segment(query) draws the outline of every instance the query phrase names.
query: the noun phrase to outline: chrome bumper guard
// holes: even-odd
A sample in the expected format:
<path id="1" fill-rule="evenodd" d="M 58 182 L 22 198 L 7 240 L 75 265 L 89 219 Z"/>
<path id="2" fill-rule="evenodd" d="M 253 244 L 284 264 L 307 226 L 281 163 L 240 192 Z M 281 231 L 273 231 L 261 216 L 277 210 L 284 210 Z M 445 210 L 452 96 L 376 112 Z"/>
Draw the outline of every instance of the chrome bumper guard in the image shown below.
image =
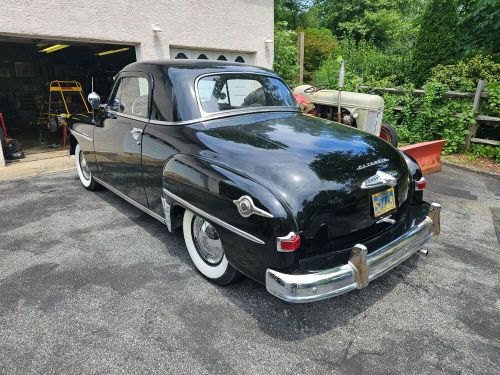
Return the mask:
<path id="1" fill-rule="evenodd" d="M 355 245 L 351 253 L 351 257 L 348 263 L 331 269 L 308 274 L 286 274 L 267 268 L 266 277 L 266 288 L 268 292 L 288 302 L 297 303 L 311 302 L 336 296 L 357 289 L 365 288 L 369 282 L 387 272 L 420 250 L 425 243 L 433 236 L 439 235 L 440 229 L 440 214 L 441 206 L 436 203 L 432 203 L 427 217 L 419 224 L 415 226 L 401 236 L 367 255 L 367 248 L 361 244 Z"/>

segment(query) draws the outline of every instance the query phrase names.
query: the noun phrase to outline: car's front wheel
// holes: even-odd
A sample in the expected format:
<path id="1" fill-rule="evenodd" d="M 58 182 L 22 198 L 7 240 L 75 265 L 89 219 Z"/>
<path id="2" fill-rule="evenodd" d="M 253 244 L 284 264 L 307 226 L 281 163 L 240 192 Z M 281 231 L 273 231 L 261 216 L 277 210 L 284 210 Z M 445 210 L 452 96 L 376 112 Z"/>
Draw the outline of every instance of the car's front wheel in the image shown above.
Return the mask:
<path id="1" fill-rule="evenodd" d="M 197 270 L 205 277 L 216 284 L 223 285 L 229 284 L 240 277 L 240 273 L 229 264 L 226 257 L 219 234 L 213 224 L 201 217 L 186 210 L 183 218 L 183 233 L 185 242 L 190 256 Z"/>
<path id="2" fill-rule="evenodd" d="M 83 186 L 88 190 L 92 191 L 100 189 L 102 185 L 100 185 L 93 179 L 92 174 L 87 164 L 84 153 L 81 149 L 79 144 L 76 145 L 75 152 L 76 166 L 79 178 Z"/>

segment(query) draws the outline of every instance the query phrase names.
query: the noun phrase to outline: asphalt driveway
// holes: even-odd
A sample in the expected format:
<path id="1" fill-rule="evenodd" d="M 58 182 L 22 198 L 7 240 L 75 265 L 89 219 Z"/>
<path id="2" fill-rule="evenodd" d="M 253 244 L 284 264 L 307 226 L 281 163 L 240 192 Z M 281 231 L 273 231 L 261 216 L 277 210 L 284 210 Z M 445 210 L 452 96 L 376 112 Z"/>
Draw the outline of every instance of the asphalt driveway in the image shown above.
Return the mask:
<path id="1" fill-rule="evenodd" d="M 416 256 L 363 289 L 337 298 L 308 305 L 289 305 L 267 294 L 264 287 L 246 278 L 228 287 L 215 286 L 204 280 L 194 269 L 185 250 L 181 233 L 169 234 L 163 225 L 106 190 L 94 193 L 82 189 L 75 173 L 64 173 L 21 180 L 0 182 L 0 374 L 34 374 L 149 373 L 173 374 L 230 373 L 263 374 L 282 373 L 363 373 L 368 374 L 481 373 L 485 374 L 500 373 L 500 180 L 444 167 L 442 172 L 430 176 L 426 199 L 442 203 L 442 234 L 428 245 L 429 257 Z"/>

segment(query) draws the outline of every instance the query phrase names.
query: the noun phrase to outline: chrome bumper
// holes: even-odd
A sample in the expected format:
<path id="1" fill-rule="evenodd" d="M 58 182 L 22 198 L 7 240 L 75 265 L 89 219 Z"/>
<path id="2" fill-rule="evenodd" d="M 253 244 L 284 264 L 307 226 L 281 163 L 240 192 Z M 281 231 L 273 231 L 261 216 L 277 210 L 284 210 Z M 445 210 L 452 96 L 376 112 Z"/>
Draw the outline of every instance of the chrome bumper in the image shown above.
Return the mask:
<path id="1" fill-rule="evenodd" d="M 419 224 L 415 226 L 401 236 L 367 255 L 367 248 L 363 245 L 359 244 L 354 247 L 351 253 L 351 257 L 348 263 L 331 269 L 309 274 L 286 274 L 267 268 L 266 277 L 266 288 L 268 292 L 288 302 L 299 303 L 311 302 L 340 295 L 349 291 L 366 287 L 370 281 L 380 276 L 404 261 L 418 251 L 431 237 L 440 234 L 440 214 L 441 206 L 436 203 L 432 203 L 427 217 Z"/>

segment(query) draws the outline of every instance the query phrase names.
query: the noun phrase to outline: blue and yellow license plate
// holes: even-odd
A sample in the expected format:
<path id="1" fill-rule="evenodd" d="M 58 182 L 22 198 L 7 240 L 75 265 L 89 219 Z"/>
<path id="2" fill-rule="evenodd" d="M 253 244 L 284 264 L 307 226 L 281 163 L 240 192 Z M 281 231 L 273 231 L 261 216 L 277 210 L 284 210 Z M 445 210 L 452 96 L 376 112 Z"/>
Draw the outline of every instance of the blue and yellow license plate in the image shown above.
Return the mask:
<path id="1" fill-rule="evenodd" d="M 374 216 L 377 217 L 392 210 L 396 209 L 396 204 L 394 188 L 392 187 L 388 189 L 372 195 L 372 200 L 374 211 Z"/>

